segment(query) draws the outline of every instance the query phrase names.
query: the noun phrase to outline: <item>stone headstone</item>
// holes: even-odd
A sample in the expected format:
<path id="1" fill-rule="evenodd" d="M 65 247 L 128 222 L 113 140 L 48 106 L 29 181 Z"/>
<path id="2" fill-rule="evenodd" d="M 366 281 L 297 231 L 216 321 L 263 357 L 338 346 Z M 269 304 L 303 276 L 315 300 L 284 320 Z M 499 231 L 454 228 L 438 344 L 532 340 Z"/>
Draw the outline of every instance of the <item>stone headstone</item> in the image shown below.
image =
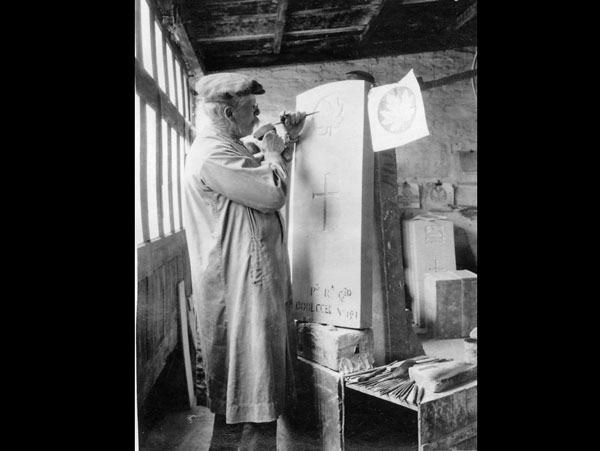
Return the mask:
<path id="1" fill-rule="evenodd" d="M 352 328 L 368 328 L 371 324 L 372 291 L 373 181 L 374 168 L 366 107 L 366 101 L 369 85 L 364 81 L 348 80 L 321 85 L 297 96 L 296 111 L 319 112 L 308 117 L 295 153 L 290 210 L 290 247 L 294 303 L 292 311 L 295 319 Z"/>
<path id="2" fill-rule="evenodd" d="M 412 309 L 415 322 L 418 326 L 425 327 L 424 280 L 425 272 L 438 272 L 456 269 L 456 264 L 453 223 L 445 219 L 416 217 L 403 221 L 403 229 L 406 285 L 412 301 Z"/>

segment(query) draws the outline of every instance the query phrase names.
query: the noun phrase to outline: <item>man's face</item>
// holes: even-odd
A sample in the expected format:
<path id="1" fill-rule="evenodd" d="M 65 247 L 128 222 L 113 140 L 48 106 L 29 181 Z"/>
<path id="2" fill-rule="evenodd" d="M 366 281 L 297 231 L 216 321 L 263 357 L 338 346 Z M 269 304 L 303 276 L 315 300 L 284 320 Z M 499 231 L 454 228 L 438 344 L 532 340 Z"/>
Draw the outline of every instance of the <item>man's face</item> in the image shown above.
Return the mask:
<path id="1" fill-rule="evenodd" d="M 260 113 L 254 94 L 246 97 L 239 105 L 235 111 L 234 115 L 241 137 L 247 136 L 251 134 L 256 126 L 259 122 L 258 116 Z"/>

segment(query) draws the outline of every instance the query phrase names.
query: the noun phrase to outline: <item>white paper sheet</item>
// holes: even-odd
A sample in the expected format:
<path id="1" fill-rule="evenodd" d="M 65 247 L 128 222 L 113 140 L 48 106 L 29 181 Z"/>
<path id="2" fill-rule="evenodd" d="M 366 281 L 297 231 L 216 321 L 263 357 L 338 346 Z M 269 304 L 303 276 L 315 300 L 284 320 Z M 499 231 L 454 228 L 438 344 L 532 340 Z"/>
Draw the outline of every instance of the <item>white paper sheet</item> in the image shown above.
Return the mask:
<path id="1" fill-rule="evenodd" d="M 397 147 L 429 135 L 420 88 L 412 69 L 399 82 L 370 89 L 368 97 L 368 109 L 373 151 L 380 151 Z"/>

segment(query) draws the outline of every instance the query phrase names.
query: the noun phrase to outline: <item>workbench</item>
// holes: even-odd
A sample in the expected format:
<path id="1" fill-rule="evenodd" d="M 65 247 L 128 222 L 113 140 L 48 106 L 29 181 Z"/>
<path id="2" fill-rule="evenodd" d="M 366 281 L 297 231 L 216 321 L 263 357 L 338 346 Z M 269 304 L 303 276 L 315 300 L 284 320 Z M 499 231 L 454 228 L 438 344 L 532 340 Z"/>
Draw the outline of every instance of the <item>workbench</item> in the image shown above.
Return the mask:
<path id="1" fill-rule="evenodd" d="M 426 392 L 419 405 L 414 405 L 386 395 L 382 395 L 363 387 L 346 384 L 344 375 L 311 361 L 298 357 L 301 376 L 312 388 L 312 402 L 315 407 L 322 448 L 325 451 L 344 451 L 344 422 L 345 410 L 344 397 L 354 391 L 363 393 L 401 406 L 416 412 L 418 416 L 418 451 L 450 450 L 477 450 L 477 379 L 453 389 L 438 393 Z"/>

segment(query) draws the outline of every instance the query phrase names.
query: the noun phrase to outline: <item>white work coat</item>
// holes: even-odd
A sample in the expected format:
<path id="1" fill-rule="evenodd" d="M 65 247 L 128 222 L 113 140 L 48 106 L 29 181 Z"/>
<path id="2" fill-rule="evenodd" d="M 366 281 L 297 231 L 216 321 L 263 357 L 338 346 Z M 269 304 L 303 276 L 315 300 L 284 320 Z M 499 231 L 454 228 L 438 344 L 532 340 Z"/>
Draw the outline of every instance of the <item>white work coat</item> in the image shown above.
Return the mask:
<path id="1" fill-rule="evenodd" d="M 275 421 L 282 412 L 287 398 L 295 396 L 292 351 L 288 337 L 293 331 L 290 273 L 284 222 L 278 210 L 284 206 L 288 193 L 288 163 L 282 158 L 276 163 L 259 163 L 241 142 L 211 128 L 205 128 L 199 133 L 187 155 L 183 180 L 183 217 L 189 251 L 193 296 L 198 313 L 200 343 L 207 383 L 208 405 L 212 412 L 225 415 L 228 423 Z"/>

